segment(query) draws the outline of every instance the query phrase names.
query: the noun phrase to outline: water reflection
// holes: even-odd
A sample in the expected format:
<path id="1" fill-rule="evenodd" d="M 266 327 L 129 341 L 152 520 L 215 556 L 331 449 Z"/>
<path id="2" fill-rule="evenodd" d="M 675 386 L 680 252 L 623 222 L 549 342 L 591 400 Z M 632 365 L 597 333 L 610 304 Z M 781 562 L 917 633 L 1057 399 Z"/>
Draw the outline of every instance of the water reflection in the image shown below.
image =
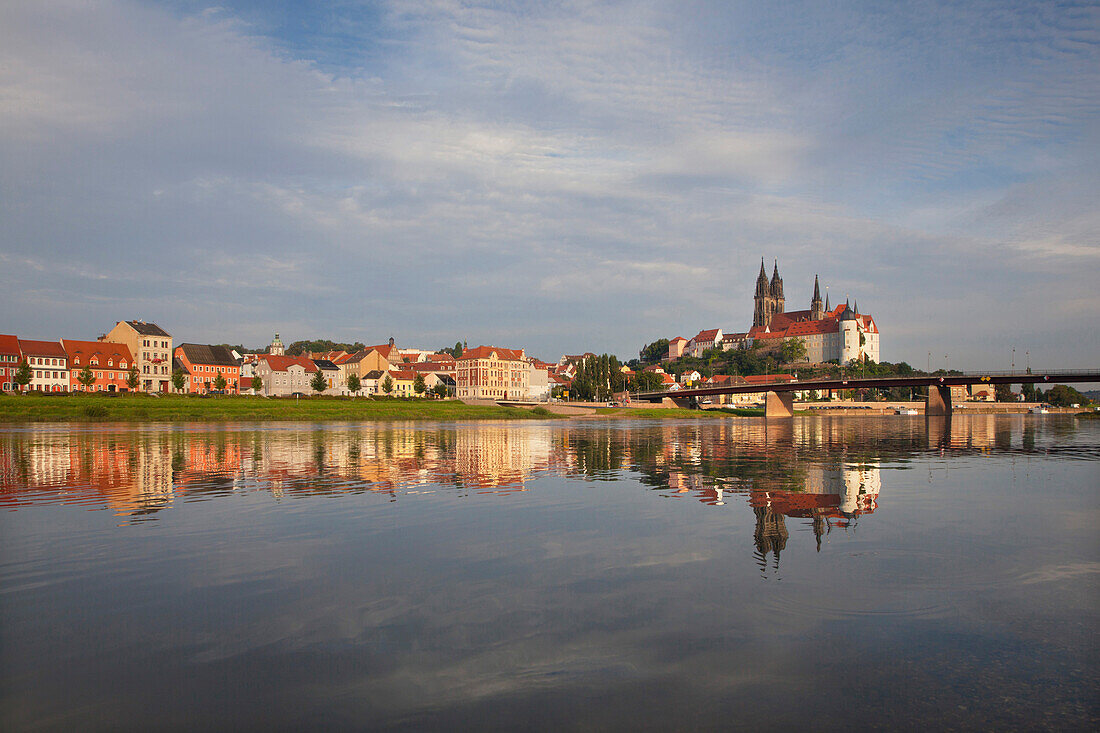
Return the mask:
<path id="1" fill-rule="evenodd" d="M 39 427 L 0 431 L 0 619 L 0 729 L 484 728 L 710 728 L 725 728 L 731 719 L 753 728 L 1088 728 L 1097 711 L 1096 494 L 1100 425 L 1018 416 L 957 416 L 952 420 L 813 416 L 778 424 L 747 420 L 361 425 Z M 829 699 L 827 706 L 791 706 L 791 699 Z"/>
<path id="2" fill-rule="evenodd" d="M 267 491 L 274 497 L 354 492 L 377 494 L 393 502 L 408 494 L 503 495 L 527 491 L 533 479 L 550 473 L 589 482 L 632 478 L 669 498 L 691 498 L 709 507 L 748 506 L 757 516 L 756 536 L 759 558 L 779 557 L 790 536 L 785 519 L 808 520 L 820 549 L 822 535 L 875 511 L 883 487 L 879 461 L 903 462 L 921 454 L 956 456 L 992 450 L 1035 452 L 1045 433 L 1063 430 L 1057 422 L 987 416 L 957 417 L 953 420 L 811 418 L 771 423 L 761 420 L 658 422 L 487 423 L 454 425 L 221 426 L 150 427 L 130 429 L 45 426 L 0 434 L 0 506 L 15 509 L 43 502 L 107 508 L 132 521 L 152 518 L 174 502 L 208 499 L 240 492 Z"/>

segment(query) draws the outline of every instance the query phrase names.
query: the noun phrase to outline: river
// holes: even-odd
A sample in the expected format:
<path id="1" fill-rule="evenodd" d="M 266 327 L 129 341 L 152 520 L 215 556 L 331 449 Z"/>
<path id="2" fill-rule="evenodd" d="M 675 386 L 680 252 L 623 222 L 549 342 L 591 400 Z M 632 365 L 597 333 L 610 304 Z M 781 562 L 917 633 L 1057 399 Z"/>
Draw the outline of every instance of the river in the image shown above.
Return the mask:
<path id="1" fill-rule="evenodd" d="M 732 419 L 372 424 L 30 425 L 0 429 L 0 726 L 5 730 L 538 729 L 1095 729 L 1100 718 L 1100 421 L 1049 415 L 959 415 L 948 421 L 915 417 L 797 417 L 792 420 Z"/>

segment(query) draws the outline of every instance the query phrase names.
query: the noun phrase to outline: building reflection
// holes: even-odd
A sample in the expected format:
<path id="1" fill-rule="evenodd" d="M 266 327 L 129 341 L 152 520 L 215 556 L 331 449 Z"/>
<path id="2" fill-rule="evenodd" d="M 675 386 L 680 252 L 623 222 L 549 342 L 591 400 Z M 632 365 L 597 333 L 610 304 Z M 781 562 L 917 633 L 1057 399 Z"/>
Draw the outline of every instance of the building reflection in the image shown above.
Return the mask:
<path id="1" fill-rule="evenodd" d="M 726 511 L 751 511 L 755 519 L 754 542 L 759 563 L 776 563 L 791 539 L 791 521 L 809 526 L 820 551 L 823 536 L 875 512 L 882 487 L 880 464 L 919 454 L 957 454 L 1005 449 L 1031 451 L 1050 423 L 974 414 L 941 421 L 818 418 L 787 421 L 728 420 L 595 423 L 588 421 L 446 425 L 405 424 L 313 427 L 273 425 L 258 430 L 204 425 L 101 430 L 60 426 L 0 434 L 0 506 L 12 509 L 44 502 L 108 508 L 129 521 L 149 520 L 175 502 L 207 500 L 230 494 L 266 492 L 279 501 L 322 494 L 363 493 L 394 502 L 425 493 L 464 497 L 511 495 L 528 491 L 539 478 L 549 475 L 588 482 L 630 480 L 666 497 L 691 500 Z"/>

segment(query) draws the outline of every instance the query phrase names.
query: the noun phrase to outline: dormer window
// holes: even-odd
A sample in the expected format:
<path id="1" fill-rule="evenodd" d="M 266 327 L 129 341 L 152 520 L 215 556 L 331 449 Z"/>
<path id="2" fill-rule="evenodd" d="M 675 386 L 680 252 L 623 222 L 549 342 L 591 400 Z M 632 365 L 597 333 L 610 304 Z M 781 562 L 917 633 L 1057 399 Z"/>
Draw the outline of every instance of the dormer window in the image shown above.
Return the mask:
<path id="1" fill-rule="evenodd" d="M 113 360 L 108 360 L 107 366 L 109 367 L 113 367 Z"/>
<path id="2" fill-rule="evenodd" d="M 80 359 L 79 356 L 75 356 L 77 357 L 74 357 L 74 365 L 78 365 L 80 363 Z"/>
<path id="3" fill-rule="evenodd" d="M 99 362 L 97 358 L 93 358 L 89 363 L 93 366 L 98 366 Z"/>
<path id="4" fill-rule="evenodd" d="M 125 369 L 127 368 L 127 365 L 125 361 L 121 361 L 118 368 Z"/>

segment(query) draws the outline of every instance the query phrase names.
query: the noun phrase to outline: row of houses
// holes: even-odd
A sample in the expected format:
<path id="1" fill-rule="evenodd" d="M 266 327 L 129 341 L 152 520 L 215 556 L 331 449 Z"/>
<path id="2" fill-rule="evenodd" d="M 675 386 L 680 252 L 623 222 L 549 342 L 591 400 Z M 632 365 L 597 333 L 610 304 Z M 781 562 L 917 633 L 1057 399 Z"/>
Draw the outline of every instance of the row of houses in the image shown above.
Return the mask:
<path id="1" fill-rule="evenodd" d="M 552 366 L 526 355 L 524 350 L 482 346 L 465 350 L 460 356 L 414 348 L 398 348 L 394 340 L 353 352 L 335 351 L 289 356 L 277 333 L 265 353 L 242 353 L 224 346 L 192 343 L 174 344 L 171 334 L 155 324 L 139 320 L 121 321 L 95 341 L 65 339 L 45 341 L 0 334 L 0 385 L 4 391 L 17 390 L 16 374 L 24 360 L 32 372 L 28 390 L 52 393 L 77 391 L 108 392 L 140 391 L 145 392 L 204 394 L 213 392 L 275 396 L 309 395 L 315 393 L 314 381 L 320 373 L 326 395 L 350 395 L 349 377 L 359 378 L 358 395 L 387 394 L 410 397 L 430 393 L 453 395 L 463 399 L 544 400 L 562 379 L 549 375 Z M 91 384 L 80 382 L 86 368 L 92 373 Z M 175 386 L 173 376 L 182 377 L 182 389 Z M 137 384 L 131 389 L 131 376 L 136 370 Z M 416 391 L 422 381 L 423 392 Z"/>

